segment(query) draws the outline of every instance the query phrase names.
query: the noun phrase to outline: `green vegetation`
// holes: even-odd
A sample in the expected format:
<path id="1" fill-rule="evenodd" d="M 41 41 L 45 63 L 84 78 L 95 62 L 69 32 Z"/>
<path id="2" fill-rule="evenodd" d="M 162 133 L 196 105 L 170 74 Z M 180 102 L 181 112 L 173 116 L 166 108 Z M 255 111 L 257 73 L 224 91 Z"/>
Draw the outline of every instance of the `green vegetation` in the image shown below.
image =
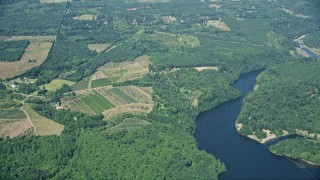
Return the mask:
<path id="1" fill-rule="evenodd" d="M 25 119 L 27 118 L 25 114 L 21 109 L 17 108 L 14 108 L 10 109 L 0 109 L 0 119 L 6 119 L 4 120 L 12 119 L 14 120 Z"/>
<path id="2" fill-rule="evenodd" d="M 108 130 L 108 131 L 112 131 L 112 132 L 116 131 L 129 130 L 135 130 L 150 124 L 148 121 L 142 120 L 138 118 L 136 118 L 132 117 L 134 118 L 129 118 L 125 119 L 122 123 L 116 126 L 109 129 Z"/>
<path id="3" fill-rule="evenodd" d="M 25 51 L 25 50 L 29 44 L 29 41 L 25 40 L 20 40 L 22 41 L 0 41 L 0 61 L 16 61 L 20 60 L 21 57 Z"/>
<path id="4" fill-rule="evenodd" d="M 104 79 L 93 80 L 91 85 L 91 89 L 92 88 L 107 86 L 112 85 L 113 83 L 110 79 L 106 78 L 102 78 Z"/>
<path id="5" fill-rule="evenodd" d="M 38 93 L 41 97 L 27 99 L 35 114 L 65 126 L 61 136 L 36 137 L 30 134 L 12 139 L 0 139 L 0 179 L 67 179 L 71 177 L 77 179 L 215 179 L 228 168 L 213 156 L 198 150 L 193 134 L 195 130 L 195 120 L 199 113 L 240 96 L 240 93 L 231 87 L 240 74 L 254 70 L 266 69 L 258 79 L 259 87 L 246 98 L 243 110 L 238 121 L 244 124 L 240 132 L 246 135 L 255 134 L 261 138 L 265 135 L 262 130 L 267 129 L 279 136 L 285 130 L 292 134 L 299 130 L 319 134 L 320 130 L 319 93 L 319 62 L 308 59 L 300 60 L 289 54 L 297 44 L 292 40 L 308 33 L 305 42 L 309 47 L 318 48 L 319 21 L 320 21 L 318 0 L 303 0 L 293 3 L 289 0 L 265 1 L 216 1 L 222 8 L 214 9 L 209 6 L 212 2 L 195 0 L 98 0 L 94 1 L 34 0 L 2 0 L 0 4 L 0 39 L 6 39 L 2 36 L 29 36 L 43 38 L 52 35 L 50 41 L 42 42 L 35 41 L 24 63 L 10 62 L 1 62 L 1 78 L 18 79 L 15 76 L 37 79 L 34 84 L 19 82 L 19 89 L 6 87 L 0 79 L 0 109 L 20 108 L 22 96 L 13 93 L 16 91 L 30 95 Z M 318 140 L 300 139 L 309 148 L 297 147 L 298 142 L 277 144 L 277 148 L 289 147 L 295 152 L 305 152 L 291 156 L 298 158 L 305 158 L 313 162 L 317 158 Z M 225 22 L 231 30 L 225 31 L 221 28 L 209 27 L 212 22 Z M 215 66 L 219 69 L 215 71 L 198 71 L 193 68 L 206 66 Z M 70 87 L 61 81 L 55 85 L 55 79 L 77 82 Z M 110 119 L 104 121 L 101 113 L 109 110 Z M 51 83 L 51 92 L 38 87 Z M 288 148 L 275 153 L 292 155 Z M 144 61 L 135 61 L 140 57 L 149 57 Z M 114 88 L 102 87 L 113 83 Z M 113 47 L 98 46 L 107 43 Z M 150 125 L 142 125 L 145 119 Z M 79 17 L 84 20 L 78 20 L 73 17 Z M 134 107 L 140 111 L 133 111 Z M 112 69 L 110 65 L 117 66 Z"/>
<path id="6" fill-rule="evenodd" d="M 320 123 L 319 119 L 320 115 L 319 88 L 320 79 L 318 75 L 320 68 L 320 62 L 301 62 L 299 63 L 289 63 L 275 67 L 272 69 L 267 70 L 260 75 L 257 81 L 260 88 L 247 96 L 245 100 L 244 106 L 238 120 L 239 123 L 243 123 L 243 128 L 240 132 L 246 135 L 252 134 L 266 128 L 277 135 L 282 135 L 284 130 L 288 131 L 291 133 L 296 133 L 296 129 L 307 131 L 311 133 L 320 133 Z"/>
<path id="7" fill-rule="evenodd" d="M 302 159 L 315 164 L 320 164 L 320 142 L 318 141 L 313 140 L 305 138 L 297 138 L 295 139 L 291 139 L 282 141 L 270 147 L 270 149 L 273 153 L 287 156 L 293 158 L 298 159 Z"/>
<path id="8" fill-rule="evenodd" d="M 75 83 L 74 82 L 65 80 L 57 79 L 54 80 L 50 82 L 50 83 L 40 87 L 40 88 L 44 88 L 49 91 L 53 92 L 57 90 L 58 89 L 60 89 L 63 85 L 64 84 L 70 86 L 71 86 Z"/>

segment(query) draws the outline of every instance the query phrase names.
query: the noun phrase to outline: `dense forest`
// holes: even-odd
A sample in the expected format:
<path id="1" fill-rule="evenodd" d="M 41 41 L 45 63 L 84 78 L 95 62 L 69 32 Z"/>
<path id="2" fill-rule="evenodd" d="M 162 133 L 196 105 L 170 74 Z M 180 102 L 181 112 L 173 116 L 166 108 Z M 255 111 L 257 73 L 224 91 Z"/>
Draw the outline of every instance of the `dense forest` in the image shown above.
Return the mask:
<path id="1" fill-rule="evenodd" d="M 28 102 L 34 111 L 40 115 L 65 126 L 60 136 L 36 136 L 31 132 L 15 138 L 0 137 L 0 179 L 89 179 L 218 179 L 219 174 L 229 169 L 215 157 L 199 150 L 194 137 L 196 117 L 203 111 L 241 96 L 240 92 L 231 87 L 241 74 L 255 70 L 266 69 L 257 79 L 258 89 L 248 95 L 238 121 L 243 124 L 240 134 L 250 135 L 254 134 L 259 138 L 264 138 L 263 129 L 267 129 L 279 136 L 283 135 L 284 130 L 291 134 L 297 133 L 297 130 L 306 131 L 310 134 L 320 133 L 319 88 L 320 80 L 317 75 L 320 69 L 319 60 L 294 57 L 293 52 L 298 45 L 293 39 L 308 34 L 303 42 L 315 51 L 319 49 L 319 6 L 314 6 L 317 0 L 305 0 L 293 3 L 289 0 L 265 1 L 223 1 L 173 0 L 166 2 L 155 0 L 146 1 L 130 0 L 64 1 L 52 0 L 0 0 L 0 36 L 42 36 L 55 35 L 56 38 L 45 61 L 38 66 L 11 78 L 0 80 L 0 111 L 22 108 Z M 91 115 L 66 109 L 57 109 L 65 97 L 76 98 L 75 86 L 84 84 L 86 90 L 98 68 L 108 63 L 131 61 L 142 55 L 148 55 L 150 61 L 149 72 L 141 78 L 112 84 L 118 87 L 130 85 L 152 88 L 153 110 L 146 114 L 124 113 L 107 120 L 102 114 Z M 282 141 L 271 148 L 272 152 L 319 163 L 319 141 L 314 137 Z M 29 41 L 0 41 L 0 63 L 17 62 L 24 53 Z M 134 129 L 112 130 L 128 118 L 137 117 L 146 121 L 146 125 Z M 63 84 L 51 92 L 44 86 L 56 79 L 70 81 L 75 87 Z M 89 45 L 109 45 L 100 52 L 92 50 Z M 199 71 L 193 67 L 208 67 L 215 69 Z M 6 122 L 0 117 L 1 123 Z"/>

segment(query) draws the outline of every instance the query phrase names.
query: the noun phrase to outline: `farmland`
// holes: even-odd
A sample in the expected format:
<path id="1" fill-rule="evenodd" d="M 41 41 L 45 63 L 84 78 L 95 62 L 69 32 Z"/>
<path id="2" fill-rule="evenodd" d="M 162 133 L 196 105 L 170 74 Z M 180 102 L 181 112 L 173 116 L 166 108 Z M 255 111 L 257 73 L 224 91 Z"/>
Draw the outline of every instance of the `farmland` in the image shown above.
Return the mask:
<path id="1" fill-rule="evenodd" d="M 136 86 L 126 86 L 122 87 L 105 87 L 88 90 L 81 94 L 70 98 L 66 98 L 62 100 L 62 105 L 74 111 L 78 111 L 93 115 L 102 113 L 108 118 L 113 116 L 119 114 L 127 112 L 136 112 L 145 113 L 150 112 L 153 106 L 152 96 L 151 98 L 152 90 L 149 88 L 144 88 Z"/>
<path id="2" fill-rule="evenodd" d="M 10 109 L 3 109 L 1 110 L 0 108 L 0 119 L 4 119 L 7 120 L 9 119 L 14 120 L 18 120 L 25 119 L 26 117 L 25 113 L 18 108 L 14 108 Z"/>
<path id="3" fill-rule="evenodd" d="M 72 86 L 75 82 L 64 80 L 60 79 L 56 79 L 50 82 L 50 83 L 40 87 L 40 88 L 44 87 L 46 90 L 54 92 L 52 91 L 55 91 L 63 86 L 63 84 L 65 84 L 69 86 Z"/>
<path id="4" fill-rule="evenodd" d="M 113 132 L 115 131 L 128 130 L 135 130 L 150 124 L 148 121 L 137 118 L 126 118 L 123 122 L 118 125 L 113 127 L 107 130 Z"/>
<path id="5" fill-rule="evenodd" d="M 64 126 L 60 124 L 42 116 L 35 112 L 31 107 L 31 105 L 27 104 L 24 105 L 24 109 L 28 114 L 31 121 L 34 126 L 34 128 L 35 134 L 40 136 L 55 135 L 60 135 L 64 128 Z"/>
<path id="6" fill-rule="evenodd" d="M 9 41 L 28 40 L 30 43 L 22 56 L 19 61 L 11 62 L 0 62 L 0 78 L 10 78 L 21 74 L 34 67 L 38 66 L 43 63 L 47 56 L 51 48 L 52 44 L 55 39 L 55 36 L 12 36 L 8 37 L 2 36 L 0 39 L 7 41 Z"/>
<path id="7" fill-rule="evenodd" d="M 97 72 L 94 75 L 92 83 L 92 88 L 95 87 L 99 87 L 103 86 L 110 85 L 114 82 L 122 82 L 132 80 L 139 78 L 148 73 L 149 73 L 149 69 L 150 61 L 148 60 L 148 56 L 144 55 L 137 58 L 133 61 L 128 61 L 117 63 L 109 63 L 99 68 Z"/>

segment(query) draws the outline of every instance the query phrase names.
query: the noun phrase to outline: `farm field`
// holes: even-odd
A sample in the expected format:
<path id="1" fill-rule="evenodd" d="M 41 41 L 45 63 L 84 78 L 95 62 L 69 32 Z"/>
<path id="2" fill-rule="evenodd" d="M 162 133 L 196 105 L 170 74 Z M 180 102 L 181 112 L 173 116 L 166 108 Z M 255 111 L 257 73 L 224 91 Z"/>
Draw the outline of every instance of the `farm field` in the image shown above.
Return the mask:
<path id="1" fill-rule="evenodd" d="M 105 87 L 88 90 L 84 93 L 70 98 L 66 98 L 62 100 L 62 106 L 66 107 L 74 111 L 78 111 L 93 115 L 102 113 L 108 118 L 113 116 L 119 114 L 127 112 L 140 112 L 145 113 L 150 112 L 153 106 L 152 95 L 152 89 L 143 87 L 133 86 L 125 86 L 123 87 Z"/>
<path id="2" fill-rule="evenodd" d="M 63 86 L 63 84 L 70 86 L 71 86 L 76 83 L 74 82 L 60 79 L 56 79 L 50 82 L 50 83 L 40 87 L 40 88 L 45 87 L 46 90 L 54 92 L 52 91 L 55 91 Z"/>
<path id="3" fill-rule="evenodd" d="M 89 85 L 90 77 L 86 77 L 88 78 L 85 78 L 82 80 L 76 83 L 71 86 L 71 89 L 75 91 L 85 90 L 89 88 Z"/>
<path id="4" fill-rule="evenodd" d="M 24 112 L 19 108 L 13 108 L 11 109 L 0 109 L 0 119 L 11 120 L 18 120 L 25 119 L 27 118 Z"/>
<path id="5" fill-rule="evenodd" d="M 24 53 L 19 61 L 11 62 L 0 62 L 0 78 L 10 78 L 21 74 L 34 67 L 36 67 L 43 63 L 47 56 L 56 37 L 54 36 L 1 36 L 0 39 L 3 40 L 8 41 L 25 40 L 29 40 L 30 42 Z"/>
<path id="6" fill-rule="evenodd" d="M 85 113 L 94 115 L 95 114 L 99 114 L 106 110 L 114 107 L 114 104 L 113 104 L 107 99 L 103 96 L 97 92 L 93 90 L 94 91 L 89 91 L 85 94 L 77 96 L 71 98 L 67 98 L 62 101 L 62 105 L 74 111 L 79 111 Z"/>
<path id="7" fill-rule="evenodd" d="M 97 51 L 95 52 L 100 53 L 106 50 L 112 46 L 112 44 L 104 43 L 106 44 L 88 44 L 88 49 L 92 51 Z"/>
<path id="8" fill-rule="evenodd" d="M 120 124 L 109 129 L 107 130 L 113 132 L 117 131 L 126 130 L 135 130 L 150 124 L 148 121 L 137 118 L 128 118 L 126 119 Z"/>
<path id="9" fill-rule="evenodd" d="M 96 85 L 99 84 L 99 79 L 105 79 L 105 83 L 107 81 L 106 77 L 107 78 L 113 82 L 122 82 L 132 80 L 139 78 L 148 73 L 149 73 L 149 68 L 150 62 L 147 55 L 145 55 L 137 58 L 133 61 L 127 61 L 119 63 L 109 63 L 99 68 L 97 72 L 94 75 L 92 85 L 95 85 L 95 87 L 99 87 Z"/>
<path id="10" fill-rule="evenodd" d="M 24 110 L 28 113 L 29 117 L 32 122 L 34 126 L 34 130 L 36 135 L 42 136 L 53 135 L 60 135 L 64 128 L 64 126 L 47 118 L 40 115 L 33 110 L 29 104 L 25 104 L 24 106 Z"/>

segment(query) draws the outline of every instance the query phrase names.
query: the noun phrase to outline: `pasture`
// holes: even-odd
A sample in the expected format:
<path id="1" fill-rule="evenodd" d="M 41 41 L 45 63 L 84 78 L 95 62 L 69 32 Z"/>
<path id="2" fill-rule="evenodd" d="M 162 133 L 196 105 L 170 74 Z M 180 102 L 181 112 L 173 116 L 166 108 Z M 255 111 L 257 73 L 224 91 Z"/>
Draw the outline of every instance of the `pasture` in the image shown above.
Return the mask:
<path id="1" fill-rule="evenodd" d="M 59 79 L 54 79 L 54 80 L 50 82 L 50 83 L 40 87 L 40 88 L 44 88 L 43 87 L 47 90 L 53 92 L 60 88 L 65 84 L 66 85 L 71 86 L 76 83 L 75 82 Z"/>
<path id="2" fill-rule="evenodd" d="M 54 39 L 55 41 L 55 36 L 6 36 L 2 36 L 0 39 L 7 41 L 29 40 L 30 43 L 19 61 L 11 62 L 0 62 L 0 78 L 10 78 L 21 74 L 34 67 L 36 67 L 42 64 L 47 57 L 48 54 L 52 46 Z"/>

